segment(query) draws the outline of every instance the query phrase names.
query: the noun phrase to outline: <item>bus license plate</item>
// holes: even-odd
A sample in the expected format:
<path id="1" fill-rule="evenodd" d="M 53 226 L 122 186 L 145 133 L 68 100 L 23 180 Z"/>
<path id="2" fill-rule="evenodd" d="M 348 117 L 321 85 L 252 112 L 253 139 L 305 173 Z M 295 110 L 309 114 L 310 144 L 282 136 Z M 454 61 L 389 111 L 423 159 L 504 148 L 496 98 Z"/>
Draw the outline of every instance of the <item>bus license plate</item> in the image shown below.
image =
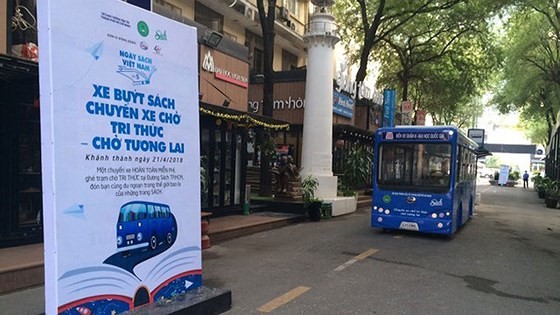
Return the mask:
<path id="1" fill-rule="evenodd" d="M 416 231 L 419 231 L 418 224 L 414 222 L 404 222 L 404 221 L 400 223 L 400 229 Z"/>

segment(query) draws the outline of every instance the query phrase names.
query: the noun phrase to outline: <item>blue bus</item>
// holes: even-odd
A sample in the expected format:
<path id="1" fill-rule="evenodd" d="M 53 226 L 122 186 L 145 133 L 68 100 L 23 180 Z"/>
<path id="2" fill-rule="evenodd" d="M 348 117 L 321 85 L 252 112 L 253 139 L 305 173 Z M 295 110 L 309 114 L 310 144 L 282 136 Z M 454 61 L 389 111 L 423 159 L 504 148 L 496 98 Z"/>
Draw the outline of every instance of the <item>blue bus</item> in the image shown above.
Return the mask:
<path id="1" fill-rule="evenodd" d="M 154 250 L 161 245 L 170 246 L 175 241 L 177 234 L 177 222 L 168 205 L 145 201 L 134 201 L 124 204 L 121 208 L 116 226 L 117 242 L 117 252 L 146 248 Z"/>
<path id="2" fill-rule="evenodd" d="M 398 229 L 449 235 L 457 231 L 473 214 L 476 195 L 477 159 L 477 143 L 464 135 L 455 126 L 399 126 L 390 128 L 380 128 L 375 132 L 373 193 L 371 226 L 386 229 Z"/>

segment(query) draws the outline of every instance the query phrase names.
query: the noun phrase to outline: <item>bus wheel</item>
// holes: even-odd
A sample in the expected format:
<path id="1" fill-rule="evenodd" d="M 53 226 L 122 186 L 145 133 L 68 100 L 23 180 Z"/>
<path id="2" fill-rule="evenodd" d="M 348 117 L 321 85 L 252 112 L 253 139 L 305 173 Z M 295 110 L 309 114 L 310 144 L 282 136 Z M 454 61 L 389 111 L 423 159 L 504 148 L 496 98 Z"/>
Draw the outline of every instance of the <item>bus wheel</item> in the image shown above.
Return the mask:
<path id="1" fill-rule="evenodd" d="M 170 244 L 172 243 L 172 235 L 169 231 L 167 234 L 167 243 Z"/>
<path id="2" fill-rule="evenodd" d="M 153 235 L 150 239 L 150 247 L 152 250 L 156 249 L 157 245 L 157 239 L 155 235 Z"/>

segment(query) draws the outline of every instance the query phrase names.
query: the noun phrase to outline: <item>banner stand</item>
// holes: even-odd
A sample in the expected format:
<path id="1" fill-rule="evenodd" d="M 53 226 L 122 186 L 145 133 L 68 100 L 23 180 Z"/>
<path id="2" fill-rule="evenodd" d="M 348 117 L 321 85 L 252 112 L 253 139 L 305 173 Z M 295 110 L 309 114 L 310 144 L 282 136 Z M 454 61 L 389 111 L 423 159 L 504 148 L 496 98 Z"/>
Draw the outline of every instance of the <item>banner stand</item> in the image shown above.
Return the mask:
<path id="1" fill-rule="evenodd" d="M 166 315 L 171 314 L 175 315 L 186 314 L 221 314 L 231 309 L 232 302 L 231 291 L 219 289 L 212 289 L 203 286 L 192 290 L 184 294 L 173 298 L 170 302 L 166 301 L 154 303 L 150 305 L 122 314 L 147 315 Z"/>

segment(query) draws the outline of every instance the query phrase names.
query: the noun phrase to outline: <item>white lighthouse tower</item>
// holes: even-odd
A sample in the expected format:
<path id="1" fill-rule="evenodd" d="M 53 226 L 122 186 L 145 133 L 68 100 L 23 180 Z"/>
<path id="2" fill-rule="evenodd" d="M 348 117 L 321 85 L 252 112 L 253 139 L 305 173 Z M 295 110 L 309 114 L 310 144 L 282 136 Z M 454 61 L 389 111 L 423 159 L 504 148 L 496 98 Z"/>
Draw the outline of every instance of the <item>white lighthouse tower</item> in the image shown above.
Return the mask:
<path id="1" fill-rule="evenodd" d="M 315 11 L 311 17 L 308 29 L 303 38 L 307 44 L 308 52 L 304 118 L 302 152 L 302 179 L 310 175 L 318 179 L 319 185 L 315 196 L 332 203 L 333 215 L 348 213 L 356 209 L 356 203 L 354 198 L 337 198 L 337 177 L 332 175 L 333 99 L 334 55 L 334 48 L 339 39 L 336 28 L 335 19 L 331 12 L 331 7 L 335 0 L 311 0 L 316 7 Z"/>

